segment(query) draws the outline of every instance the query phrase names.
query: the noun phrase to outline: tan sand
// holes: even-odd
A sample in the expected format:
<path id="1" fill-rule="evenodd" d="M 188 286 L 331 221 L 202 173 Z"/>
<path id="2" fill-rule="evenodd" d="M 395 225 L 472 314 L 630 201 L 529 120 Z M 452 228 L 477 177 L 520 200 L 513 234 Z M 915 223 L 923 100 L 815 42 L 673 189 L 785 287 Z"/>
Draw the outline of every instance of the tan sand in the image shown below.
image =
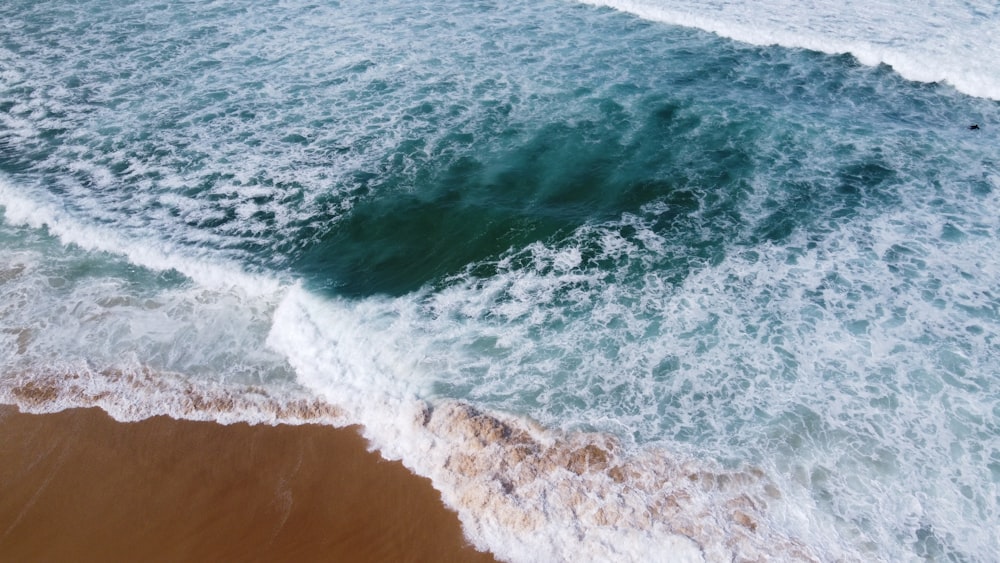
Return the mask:
<path id="1" fill-rule="evenodd" d="M 475 551 L 463 538 L 456 514 L 445 509 L 429 481 L 409 473 L 401 464 L 382 460 L 378 453 L 370 453 L 356 430 L 316 426 L 253 426 L 181 421 L 160 417 L 135 423 L 118 423 L 98 409 L 78 409 L 47 415 L 22 414 L 11 406 L 0 406 L 0 561 L 172 561 L 326 561 L 349 562 L 382 561 L 494 561 L 490 555 Z"/>

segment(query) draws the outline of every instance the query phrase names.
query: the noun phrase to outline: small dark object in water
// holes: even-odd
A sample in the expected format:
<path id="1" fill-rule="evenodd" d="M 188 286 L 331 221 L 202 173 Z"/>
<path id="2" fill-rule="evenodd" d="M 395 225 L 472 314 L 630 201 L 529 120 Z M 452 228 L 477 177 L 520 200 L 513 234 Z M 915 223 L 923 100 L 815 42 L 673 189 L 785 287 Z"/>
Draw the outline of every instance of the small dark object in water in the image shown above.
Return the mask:
<path id="1" fill-rule="evenodd" d="M 974 124 L 967 127 L 971 130 L 979 130 L 980 128 L 978 124 Z"/>

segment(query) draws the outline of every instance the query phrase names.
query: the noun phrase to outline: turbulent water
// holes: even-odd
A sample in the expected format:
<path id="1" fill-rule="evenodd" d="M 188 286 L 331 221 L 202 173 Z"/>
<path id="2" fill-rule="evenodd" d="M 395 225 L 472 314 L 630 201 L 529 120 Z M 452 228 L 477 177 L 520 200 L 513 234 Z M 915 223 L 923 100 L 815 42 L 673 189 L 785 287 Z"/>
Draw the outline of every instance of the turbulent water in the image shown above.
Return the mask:
<path id="1" fill-rule="evenodd" d="M 0 14 L 0 399 L 40 411 L 97 404 L 123 420 L 158 414 L 229 421 L 361 423 L 376 447 L 434 481 L 476 545 L 512 560 L 878 560 L 991 561 L 1000 553 L 1000 58 L 997 4 L 986 0 L 852 2 L 459 0 L 363 2 L 329 0 L 69 2 L 6 0 Z"/>

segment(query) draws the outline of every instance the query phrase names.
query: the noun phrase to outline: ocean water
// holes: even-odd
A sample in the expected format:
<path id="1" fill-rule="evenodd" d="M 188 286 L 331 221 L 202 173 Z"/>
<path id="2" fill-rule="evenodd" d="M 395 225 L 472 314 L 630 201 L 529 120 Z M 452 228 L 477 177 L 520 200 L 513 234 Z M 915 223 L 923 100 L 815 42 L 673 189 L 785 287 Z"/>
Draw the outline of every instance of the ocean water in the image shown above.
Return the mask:
<path id="1" fill-rule="evenodd" d="M 0 9 L 0 400 L 37 412 L 96 404 L 124 421 L 160 414 L 225 422 L 362 424 L 374 447 L 432 480 L 474 544 L 510 561 L 698 560 L 993 561 L 1000 552 L 1000 53 L 995 1 L 943 0 L 929 3 L 724 0 L 559 1 L 553 0 L 382 2 L 275 0 L 34 2 L 7 0 Z"/>

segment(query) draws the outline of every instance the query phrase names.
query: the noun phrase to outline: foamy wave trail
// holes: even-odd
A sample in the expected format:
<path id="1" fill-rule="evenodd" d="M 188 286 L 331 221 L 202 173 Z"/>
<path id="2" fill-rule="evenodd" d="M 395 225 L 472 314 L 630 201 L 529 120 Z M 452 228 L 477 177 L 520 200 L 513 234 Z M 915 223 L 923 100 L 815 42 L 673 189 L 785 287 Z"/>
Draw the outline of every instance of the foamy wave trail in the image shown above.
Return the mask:
<path id="1" fill-rule="evenodd" d="M 349 423 L 338 408 L 293 385 L 271 387 L 227 384 L 194 379 L 182 374 L 159 372 L 143 367 L 122 370 L 117 368 L 96 371 L 88 366 L 63 365 L 46 369 L 35 365 L 25 373 L 5 373 L 0 379 L 0 403 L 18 406 L 22 412 L 51 413 L 73 408 L 99 407 L 120 422 L 137 421 L 156 416 L 168 416 L 176 419 L 218 422 L 222 424 L 240 423 L 259 424 L 315 424 L 344 425 Z"/>
<path id="2" fill-rule="evenodd" d="M 122 243 L 120 236 L 99 236 L 106 228 L 75 228 L 74 222 L 27 205 L 25 198 L 5 193 L 3 218 L 15 217 L 0 229 L 0 400 L 31 412 L 52 412 L 67 408 L 98 406 L 122 421 L 163 415 L 186 419 L 260 423 L 344 423 L 337 410 L 300 388 L 283 359 L 263 346 L 273 311 L 284 292 L 273 289 L 278 282 L 257 283 L 257 277 L 232 271 L 225 263 L 213 267 L 209 262 L 169 258 L 177 254 L 149 252 L 139 243 Z M 19 222 L 17 211 L 35 208 L 24 224 L 43 216 L 46 230 L 10 226 Z M 190 278 L 176 272 L 192 263 L 198 264 Z M 64 234 L 58 240 L 48 233 Z M 109 250 L 101 253 L 86 247 Z"/>
<path id="3" fill-rule="evenodd" d="M 610 7 L 656 21 L 706 30 L 726 37 L 756 45 L 779 45 L 834 54 L 850 53 L 865 65 L 887 64 L 907 79 L 925 82 L 947 82 L 966 94 L 1000 101 L 1000 47 L 995 40 L 997 19 L 1000 15 L 1000 7 L 991 0 L 951 0 L 918 6 L 904 0 L 873 2 L 814 0 L 806 2 L 791 2 L 783 0 L 580 0 L 588 4 Z"/>
<path id="4" fill-rule="evenodd" d="M 510 561 L 601 560 L 658 561 L 717 561 L 739 559 L 820 561 L 811 547 L 776 530 L 769 522 L 768 506 L 782 504 L 781 494 L 759 469 L 730 470 L 657 448 L 628 449 L 612 434 L 568 432 L 546 429 L 523 417 L 486 413 L 460 401 L 437 398 L 428 402 L 426 384 L 434 378 L 433 345 L 414 334 L 415 312 L 412 301 L 372 300 L 360 303 L 323 300 L 300 289 L 292 290 L 277 312 L 269 344 L 287 355 L 302 382 L 332 404 L 343 405 L 348 419 L 363 424 L 365 436 L 387 457 L 400 460 L 418 474 L 430 477 L 446 503 L 458 512 L 468 536 L 478 546 Z"/>
<path id="5" fill-rule="evenodd" d="M 225 262 L 217 258 L 213 261 L 211 255 L 193 256 L 158 238 L 134 240 L 115 231 L 112 227 L 89 224 L 78 220 L 58 206 L 50 195 L 24 186 L 16 186 L 0 176 L 0 203 L 5 221 L 12 225 L 22 225 L 38 229 L 45 229 L 65 244 L 72 244 L 87 250 L 121 255 L 134 265 L 160 271 L 174 270 L 207 288 L 235 290 L 253 295 L 274 294 L 282 288 L 282 282 L 274 276 L 248 274 L 239 264 Z"/>

